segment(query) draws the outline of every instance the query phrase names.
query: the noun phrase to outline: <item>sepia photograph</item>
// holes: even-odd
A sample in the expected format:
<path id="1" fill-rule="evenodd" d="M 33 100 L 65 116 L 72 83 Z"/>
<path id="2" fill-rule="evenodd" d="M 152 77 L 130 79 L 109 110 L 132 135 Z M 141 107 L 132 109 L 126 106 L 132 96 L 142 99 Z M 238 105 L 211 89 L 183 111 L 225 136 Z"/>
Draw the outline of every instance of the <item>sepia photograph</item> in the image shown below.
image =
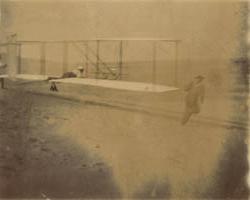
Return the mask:
<path id="1" fill-rule="evenodd" d="M 250 104 L 249 91 L 249 63 L 248 59 L 250 42 L 250 2 L 233 0 L 56 0 L 0 0 L 0 199 L 42 199 L 46 200 L 63 199 L 249 199 L 250 176 L 249 172 L 250 156 L 248 129 L 248 113 Z"/>

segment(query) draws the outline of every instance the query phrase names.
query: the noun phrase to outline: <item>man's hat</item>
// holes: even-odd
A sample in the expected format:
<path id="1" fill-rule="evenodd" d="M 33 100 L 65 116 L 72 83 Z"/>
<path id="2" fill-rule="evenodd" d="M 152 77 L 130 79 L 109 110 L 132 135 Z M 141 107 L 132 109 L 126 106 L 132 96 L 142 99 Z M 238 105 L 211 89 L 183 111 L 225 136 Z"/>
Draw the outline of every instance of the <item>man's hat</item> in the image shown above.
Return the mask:
<path id="1" fill-rule="evenodd" d="M 79 70 L 83 70 L 85 68 L 81 66 L 78 66 L 77 69 Z"/>
<path id="2" fill-rule="evenodd" d="M 194 78 L 196 79 L 200 79 L 201 80 L 205 79 L 205 77 L 201 75 L 199 75 Z"/>

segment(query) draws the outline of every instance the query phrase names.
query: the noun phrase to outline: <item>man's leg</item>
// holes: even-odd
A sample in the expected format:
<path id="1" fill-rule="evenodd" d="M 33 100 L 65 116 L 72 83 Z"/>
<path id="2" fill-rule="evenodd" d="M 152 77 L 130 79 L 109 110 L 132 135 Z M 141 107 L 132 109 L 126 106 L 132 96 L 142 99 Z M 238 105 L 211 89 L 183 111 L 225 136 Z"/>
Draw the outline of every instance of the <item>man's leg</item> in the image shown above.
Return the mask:
<path id="1" fill-rule="evenodd" d="M 189 120 L 192 115 L 192 113 L 188 111 L 185 111 L 184 116 L 183 114 L 182 123 L 181 121 L 182 125 L 185 125 Z"/>
<path id="2" fill-rule="evenodd" d="M 50 90 L 53 91 L 58 91 L 56 84 L 53 82 L 51 84 Z"/>
<path id="3" fill-rule="evenodd" d="M 53 83 L 51 83 L 50 90 L 53 91 L 54 91 Z"/>
<path id="4" fill-rule="evenodd" d="M 58 91 L 56 84 L 54 82 L 54 91 Z"/>
<path id="5" fill-rule="evenodd" d="M 1 78 L 1 88 L 4 89 L 4 78 Z"/>

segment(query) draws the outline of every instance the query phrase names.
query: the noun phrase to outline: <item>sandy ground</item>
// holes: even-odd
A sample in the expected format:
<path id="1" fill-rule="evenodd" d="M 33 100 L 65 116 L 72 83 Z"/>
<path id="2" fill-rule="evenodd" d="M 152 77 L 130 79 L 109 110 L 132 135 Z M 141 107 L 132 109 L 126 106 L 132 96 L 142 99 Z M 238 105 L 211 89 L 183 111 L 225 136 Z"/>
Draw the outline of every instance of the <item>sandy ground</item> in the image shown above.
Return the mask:
<path id="1" fill-rule="evenodd" d="M 246 150 L 244 130 L 230 127 L 222 127 L 199 123 L 191 123 L 186 126 L 181 126 L 178 120 L 164 116 L 107 106 L 103 104 L 92 103 L 88 101 L 83 102 L 46 95 L 33 94 L 20 88 L 14 89 L 2 90 L 0 95 L 1 151 L 0 157 L 1 161 L 0 170 L 1 181 L 0 186 L 2 198 L 112 198 L 165 198 L 169 197 L 176 198 L 210 198 L 214 197 L 221 198 L 229 197 L 234 198 L 245 198 L 248 192 L 245 185 L 245 177 L 247 167 L 245 157 Z"/>

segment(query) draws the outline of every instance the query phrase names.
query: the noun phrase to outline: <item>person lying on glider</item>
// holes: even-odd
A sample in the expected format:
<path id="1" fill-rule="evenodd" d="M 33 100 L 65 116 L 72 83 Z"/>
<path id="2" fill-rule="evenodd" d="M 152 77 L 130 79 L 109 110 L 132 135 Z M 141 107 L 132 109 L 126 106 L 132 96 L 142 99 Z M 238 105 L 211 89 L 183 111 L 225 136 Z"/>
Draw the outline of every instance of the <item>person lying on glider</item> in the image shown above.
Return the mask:
<path id="1" fill-rule="evenodd" d="M 77 69 L 75 69 L 71 71 L 63 73 L 63 75 L 59 77 L 55 77 L 49 78 L 49 80 L 58 79 L 73 78 L 82 78 L 84 77 L 83 72 L 84 74 L 84 68 L 82 66 L 78 66 Z M 50 90 L 53 91 L 58 91 L 57 87 L 56 86 L 55 82 L 52 82 L 51 85 Z"/>

